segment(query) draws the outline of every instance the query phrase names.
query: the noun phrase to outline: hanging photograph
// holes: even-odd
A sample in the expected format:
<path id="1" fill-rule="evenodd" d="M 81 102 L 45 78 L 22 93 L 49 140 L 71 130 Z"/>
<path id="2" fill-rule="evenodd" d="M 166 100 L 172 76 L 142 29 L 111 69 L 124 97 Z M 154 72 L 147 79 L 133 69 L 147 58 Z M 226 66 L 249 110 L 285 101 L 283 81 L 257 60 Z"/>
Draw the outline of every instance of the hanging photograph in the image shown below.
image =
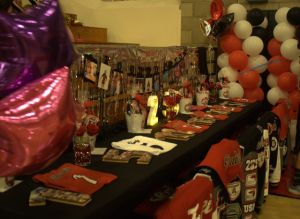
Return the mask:
<path id="1" fill-rule="evenodd" d="M 159 91 L 159 83 L 160 85 L 159 81 L 160 77 L 159 73 L 155 74 L 154 75 L 154 89 L 155 93 L 157 91 Z"/>
<path id="2" fill-rule="evenodd" d="M 148 94 L 148 92 L 152 92 L 152 86 L 153 82 L 152 81 L 152 77 L 147 78 L 149 77 L 147 77 L 145 83 L 145 90 Z"/>
<path id="3" fill-rule="evenodd" d="M 109 80 L 110 73 L 111 67 L 103 63 L 101 63 L 99 78 L 98 83 L 98 87 L 102 89 L 108 90 Z"/>
<path id="4" fill-rule="evenodd" d="M 116 95 L 120 94 L 121 86 L 123 79 L 123 73 L 118 72 L 114 71 L 113 82 L 113 95 Z"/>
<path id="5" fill-rule="evenodd" d="M 136 83 L 136 75 L 134 74 L 128 74 L 127 77 L 127 88 L 129 89 L 131 86 L 132 85 Z"/>
<path id="6" fill-rule="evenodd" d="M 170 69 L 172 70 L 169 70 L 168 80 L 169 84 L 170 85 L 175 83 L 175 78 L 174 69 Z"/>
<path id="7" fill-rule="evenodd" d="M 137 82 L 138 88 L 139 88 L 138 93 L 144 93 L 144 78 L 137 78 Z"/>
<path id="8" fill-rule="evenodd" d="M 178 63 L 175 68 L 175 81 L 178 82 L 181 75 L 181 71 L 180 66 Z"/>
<path id="9" fill-rule="evenodd" d="M 96 79 L 97 64 L 97 60 L 91 55 L 84 55 L 85 59 L 84 62 L 84 77 L 90 81 L 94 83 L 95 83 Z"/>

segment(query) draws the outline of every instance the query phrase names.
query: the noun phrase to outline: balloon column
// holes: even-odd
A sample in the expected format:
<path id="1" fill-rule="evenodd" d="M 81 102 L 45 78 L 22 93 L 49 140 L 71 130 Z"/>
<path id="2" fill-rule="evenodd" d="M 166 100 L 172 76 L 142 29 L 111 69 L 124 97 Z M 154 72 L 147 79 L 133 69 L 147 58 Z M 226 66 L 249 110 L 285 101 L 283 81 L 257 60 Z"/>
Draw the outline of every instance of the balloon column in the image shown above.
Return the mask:
<path id="1" fill-rule="evenodd" d="M 255 99 L 264 100 L 264 92 L 260 87 L 262 80 L 260 74 L 266 71 L 267 67 L 265 64 L 267 63 L 267 59 L 262 55 L 260 55 L 264 47 L 263 40 L 267 38 L 267 33 L 266 29 L 268 22 L 262 11 L 256 7 L 248 12 L 242 4 L 233 4 L 228 7 L 227 12 L 229 14 L 234 14 L 234 23 L 230 31 L 225 34 L 225 35 L 221 40 L 221 48 L 224 52 L 218 57 L 217 62 L 218 66 L 221 68 L 218 74 L 219 79 L 221 74 L 227 76 L 229 81 L 229 98 L 242 97 L 250 99 Z"/>
<path id="2" fill-rule="evenodd" d="M 80 122 L 85 108 L 73 99 L 70 86 L 68 68 L 63 66 L 70 66 L 76 55 L 66 29 L 63 17 L 57 0 L 45 0 L 38 6 L 25 12 L 12 13 L 0 12 L 0 27 L 1 37 L 0 46 L 1 50 L 0 57 L 0 95 L 7 95 L 0 102 L 0 176 L 15 176 L 33 173 L 46 167 L 56 160 L 68 146 L 76 131 L 76 123 Z"/>
<path id="3" fill-rule="evenodd" d="M 300 37 L 300 7 L 289 8 L 287 7 L 282 7 L 275 12 L 275 19 L 277 23 L 273 31 L 274 38 L 269 41 L 267 49 L 272 58 L 268 61 L 281 60 L 280 62 L 274 62 L 267 66 L 270 73 L 267 78 L 267 83 L 271 89 L 267 92 L 267 98 L 270 104 L 274 105 L 279 98 L 288 98 L 292 103 L 295 109 L 299 108 L 300 95 L 299 94 L 299 86 L 298 82 L 300 77 L 300 65 L 299 61 L 300 51 L 299 45 Z"/>

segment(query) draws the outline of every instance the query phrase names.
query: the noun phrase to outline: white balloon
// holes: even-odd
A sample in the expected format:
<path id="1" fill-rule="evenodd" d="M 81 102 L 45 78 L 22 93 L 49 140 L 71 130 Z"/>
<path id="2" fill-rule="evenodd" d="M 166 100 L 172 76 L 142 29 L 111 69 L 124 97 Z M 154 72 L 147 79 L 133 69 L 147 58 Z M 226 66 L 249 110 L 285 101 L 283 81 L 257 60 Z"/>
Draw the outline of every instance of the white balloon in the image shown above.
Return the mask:
<path id="1" fill-rule="evenodd" d="M 282 91 L 279 87 L 274 87 L 270 89 L 267 94 L 267 99 L 270 104 L 273 105 L 279 100 L 277 99 L 284 98 L 286 99 L 288 96 L 288 92 L 286 92 Z"/>
<path id="2" fill-rule="evenodd" d="M 262 52 L 264 45 L 263 41 L 258 37 L 256 36 L 250 36 L 243 41 L 242 48 L 245 53 L 251 56 L 255 56 L 260 54 Z"/>
<path id="3" fill-rule="evenodd" d="M 273 34 L 274 36 L 278 41 L 283 42 L 288 39 L 293 39 L 295 36 L 295 27 L 286 22 L 282 22 L 278 24 L 274 27 Z"/>
<path id="4" fill-rule="evenodd" d="M 252 68 L 262 65 L 268 62 L 269 61 L 265 58 L 266 57 L 262 55 L 259 55 L 255 56 L 249 56 L 248 59 L 248 63 L 247 67 Z M 258 73 L 262 73 L 266 71 L 267 69 L 267 65 L 260 67 L 255 69 Z"/>
<path id="5" fill-rule="evenodd" d="M 234 22 L 237 22 L 241 20 L 246 20 L 247 12 L 247 11 L 243 5 L 239 4 L 232 4 L 228 7 L 227 12 L 227 14 L 234 13 Z"/>
<path id="6" fill-rule="evenodd" d="M 262 84 L 262 78 L 259 74 L 259 81 L 257 85 L 257 87 L 260 87 Z"/>
<path id="7" fill-rule="evenodd" d="M 278 80 L 278 76 L 271 74 L 268 75 L 266 80 L 269 87 L 271 88 L 276 87 L 278 86 L 277 82 Z"/>
<path id="8" fill-rule="evenodd" d="M 288 7 L 283 7 L 279 9 L 278 9 L 275 14 L 275 19 L 277 23 L 286 22 L 288 22 L 286 16 L 287 16 L 287 12 L 291 9 Z"/>
<path id="9" fill-rule="evenodd" d="M 226 77 L 227 77 L 229 82 L 236 82 L 238 78 L 238 71 L 230 67 L 225 67 L 221 69 L 220 70 L 218 74 L 219 81 L 221 79 L 219 78 Z"/>
<path id="10" fill-rule="evenodd" d="M 289 60 L 293 60 L 299 58 L 300 54 L 300 50 L 297 48 L 298 42 L 298 40 L 294 39 L 287 39 L 281 44 L 280 51 L 283 57 Z"/>
<path id="11" fill-rule="evenodd" d="M 266 17 L 265 17 L 263 22 L 259 25 L 257 25 L 266 29 L 268 25 L 268 21 Z"/>
<path id="12" fill-rule="evenodd" d="M 230 67 L 228 60 L 229 56 L 229 54 L 225 53 L 223 53 L 219 55 L 217 59 L 217 63 L 220 68 L 226 67 Z"/>
<path id="13" fill-rule="evenodd" d="M 300 76 L 300 58 L 296 59 L 291 62 L 290 68 L 291 72 L 297 75 L 298 76 Z"/>
<path id="14" fill-rule="evenodd" d="M 230 84 L 229 82 L 229 98 L 230 98 L 241 97 L 239 98 L 243 97 L 244 93 L 244 89 L 243 88 L 239 83 L 235 82 L 231 82 Z"/>
<path id="15" fill-rule="evenodd" d="M 242 21 L 238 21 L 234 27 L 234 32 L 237 37 L 241 39 L 245 39 L 249 37 L 250 35 L 251 37 L 252 31 L 252 26 L 249 21 L 244 20 L 240 20 Z"/>

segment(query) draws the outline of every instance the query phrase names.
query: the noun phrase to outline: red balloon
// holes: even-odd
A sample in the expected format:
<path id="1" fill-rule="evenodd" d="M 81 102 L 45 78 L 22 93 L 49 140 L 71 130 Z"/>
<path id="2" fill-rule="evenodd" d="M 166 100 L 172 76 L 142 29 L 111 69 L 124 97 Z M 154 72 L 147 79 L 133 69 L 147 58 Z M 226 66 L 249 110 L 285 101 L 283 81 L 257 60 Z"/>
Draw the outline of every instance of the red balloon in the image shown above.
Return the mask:
<path id="1" fill-rule="evenodd" d="M 296 89 L 290 93 L 289 94 L 287 99 L 291 101 L 292 102 L 292 106 L 294 110 L 295 108 L 296 112 L 295 114 L 298 115 L 299 108 L 300 98 L 300 93 L 299 89 Z"/>
<path id="2" fill-rule="evenodd" d="M 238 76 L 238 80 L 242 87 L 248 89 L 254 88 L 258 86 L 257 85 L 259 81 L 259 73 L 255 70 L 247 71 L 252 68 L 246 68 L 242 70 L 241 70 L 239 75 Z M 245 72 L 246 71 L 248 72 Z M 246 73 L 243 73 L 244 72 Z M 244 74 L 241 74 L 242 73 Z"/>
<path id="3" fill-rule="evenodd" d="M 84 107 L 73 99 L 70 87 L 68 68 L 62 68 L 25 85 L 4 98 L 0 102 L 0 177 L 7 176 L 16 176 L 34 173 L 45 168 L 55 161 L 68 147 L 77 130 L 76 123 L 81 121 L 81 117 L 84 113 Z"/>
<path id="4" fill-rule="evenodd" d="M 227 33 L 227 34 L 231 34 L 235 35 L 234 30 L 234 28 L 236 24 L 236 22 L 234 22 L 232 27 Z"/>
<path id="5" fill-rule="evenodd" d="M 229 64 L 232 68 L 236 70 L 240 70 L 246 68 L 246 67 L 248 63 L 248 57 L 246 53 L 244 51 L 240 50 L 235 50 L 237 51 L 233 51 L 229 56 L 228 60 Z"/>
<path id="6" fill-rule="evenodd" d="M 223 14 L 223 12 L 224 4 L 222 0 L 213 0 L 210 6 L 210 13 L 213 20 L 215 21 L 221 18 Z"/>
<path id="7" fill-rule="evenodd" d="M 282 73 L 278 78 L 278 79 L 277 83 L 279 88 L 284 91 L 288 92 L 292 92 L 296 88 L 298 84 L 298 80 L 296 75 L 290 72 L 284 72 L 286 73 Z"/>
<path id="8" fill-rule="evenodd" d="M 281 55 L 280 49 L 282 42 L 279 41 L 275 38 L 274 38 L 270 40 L 267 46 L 268 53 L 272 56 L 276 56 Z"/>
<path id="9" fill-rule="evenodd" d="M 243 98 L 247 99 L 251 99 L 262 100 L 264 99 L 264 94 L 263 90 L 259 87 L 254 87 L 256 88 L 248 89 L 244 89 L 244 93 Z"/>
<path id="10" fill-rule="evenodd" d="M 278 60 L 282 60 L 280 61 L 274 62 L 268 65 L 268 71 L 272 74 L 278 76 L 283 73 L 289 71 L 290 67 L 291 61 L 284 58 L 283 56 L 279 55 L 277 56 L 275 56 L 270 59 L 269 62 Z"/>
<path id="11" fill-rule="evenodd" d="M 242 50 L 242 42 L 239 38 L 234 35 L 230 34 L 226 35 L 225 35 L 221 41 L 221 47 L 224 52 L 228 54 L 232 53 L 234 51 L 238 50 Z"/>

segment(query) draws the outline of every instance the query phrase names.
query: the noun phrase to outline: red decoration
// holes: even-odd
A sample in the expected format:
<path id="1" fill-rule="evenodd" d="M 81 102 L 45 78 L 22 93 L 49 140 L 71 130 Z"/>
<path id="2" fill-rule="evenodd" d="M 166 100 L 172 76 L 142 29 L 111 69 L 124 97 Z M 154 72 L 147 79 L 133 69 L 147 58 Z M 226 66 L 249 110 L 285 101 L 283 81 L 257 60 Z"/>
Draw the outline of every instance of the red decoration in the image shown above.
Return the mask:
<path id="1" fill-rule="evenodd" d="M 290 67 L 291 61 L 284 58 L 283 56 L 279 55 L 278 56 L 274 56 L 268 61 L 270 62 L 276 60 L 280 60 L 282 61 L 274 62 L 268 65 L 268 69 L 271 74 L 278 76 L 283 73 L 289 71 Z"/>
<path id="2" fill-rule="evenodd" d="M 248 89 L 244 89 L 244 93 L 243 98 L 248 99 L 263 100 L 264 98 L 264 94 L 263 90 L 259 87 L 254 87 L 256 88 Z"/>
<path id="3" fill-rule="evenodd" d="M 228 60 L 229 64 L 232 68 L 236 70 L 240 70 L 246 68 L 246 67 L 248 63 L 248 57 L 246 53 L 244 51 L 240 50 L 235 50 L 237 51 L 233 51 L 229 56 Z"/>
<path id="4" fill-rule="evenodd" d="M 282 42 L 279 41 L 275 38 L 274 38 L 270 40 L 267 46 L 268 53 L 272 56 L 276 56 L 281 55 L 280 49 Z"/>
<path id="5" fill-rule="evenodd" d="M 292 92 L 296 88 L 298 84 L 298 80 L 296 75 L 290 72 L 284 72 L 286 73 L 282 73 L 278 78 L 278 79 L 277 83 L 279 88 L 284 91 L 288 92 Z"/>
<path id="6" fill-rule="evenodd" d="M 165 96 L 166 103 L 169 107 L 173 107 L 179 103 L 181 98 L 181 96 L 177 94 L 176 97 Z"/>
<path id="7" fill-rule="evenodd" d="M 99 130 L 99 129 L 98 125 L 92 124 L 92 123 L 87 126 L 87 131 L 88 135 L 92 136 L 98 134 Z"/>
<path id="8" fill-rule="evenodd" d="M 298 114 L 299 109 L 300 97 L 300 91 L 297 89 L 296 89 L 289 94 L 287 99 L 291 101 L 292 103 L 293 110 L 294 108 L 296 111 L 296 117 Z"/>
<path id="9" fill-rule="evenodd" d="M 76 136 L 83 136 L 85 132 L 85 126 L 81 126 L 79 130 L 77 131 Z"/>
<path id="10" fill-rule="evenodd" d="M 235 35 L 229 34 L 230 35 L 225 35 L 221 41 L 221 47 L 224 52 L 228 54 L 232 53 L 234 51 L 238 50 L 242 50 L 242 41 L 237 37 Z"/>
<path id="11" fill-rule="evenodd" d="M 239 74 L 238 76 L 238 80 L 242 87 L 248 89 L 255 88 L 257 85 L 259 81 L 259 75 L 257 71 L 256 70 L 246 71 L 252 68 L 247 68 L 242 70 L 241 71 L 241 72 L 248 71 L 242 74 Z M 250 99 L 252 99 L 251 97 Z"/>
<path id="12" fill-rule="evenodd" d="M 210 14 L 213 20 L 218 20 L 224 15 L 223 11 L 224 5 L 222 0 L 213 0 L 210 6 Z"/>

